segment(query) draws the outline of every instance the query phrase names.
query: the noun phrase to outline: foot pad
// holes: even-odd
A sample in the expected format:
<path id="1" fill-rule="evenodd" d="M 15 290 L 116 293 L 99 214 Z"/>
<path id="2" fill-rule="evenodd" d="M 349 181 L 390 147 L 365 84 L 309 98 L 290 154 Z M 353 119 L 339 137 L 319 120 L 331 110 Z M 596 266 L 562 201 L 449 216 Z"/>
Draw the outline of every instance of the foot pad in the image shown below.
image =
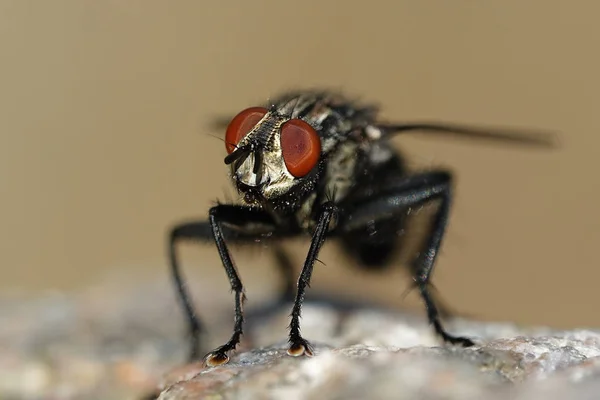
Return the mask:
<path id="1" fill-rule="evenodd" d="M 223 353 L 209 353 L 204 359 L 204 363 L 206 367 L 213 367 L 222 365 L 228 363 L 230 358 L 227 354 Z"/>
<path id="2" fill-rule="evenodd" d="M 287 351 L 287 354 L 294 357 L 298 357 L 304 355 L 308 356 L 310 357 L 314 355 L 312 346 L 307 342 L 305 340 L 304 343 L 297 343 L 291 344 Z"/>

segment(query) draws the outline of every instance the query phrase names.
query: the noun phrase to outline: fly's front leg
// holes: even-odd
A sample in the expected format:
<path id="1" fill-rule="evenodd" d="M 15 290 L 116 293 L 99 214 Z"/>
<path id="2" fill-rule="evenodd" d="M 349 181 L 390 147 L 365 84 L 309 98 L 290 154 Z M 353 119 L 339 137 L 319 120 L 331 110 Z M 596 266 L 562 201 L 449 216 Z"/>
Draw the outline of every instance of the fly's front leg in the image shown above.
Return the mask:
<path id="1" fill-rule="evenodd" d="M 205 222 L 192 222 L 179 225 L 173 228 L 170 235 L 169 248 L 171 270 L 178 294 L 186 315 L 188 322 L 191 338 L 189 358 L 191 362 L 199 357 L 199 336 L 203 328 L 200 320 L 195 314 L 190 297 L 185 288 L 175 250 L 175 244 L 182 240 L 214 240 L 235 296 L 235 312 L 234 331 L 229 341 L 205 356 L 205 363 L 212 366 L 226 363 L 229 358 L 227 353 L 235 348 L 239 342 L 243 331 L 243 303 L 244 299 L 243 286 L 234 265 L 225 242 L 225 237 L 236 242 L 251 241 L 275 231 L 274 223 L 268 214 L 261 209 L 230 205 L 218 205 L 210 209 L 209 220 Z M 229 226 L 221 225 L 224 223 L 230 224 Z"/>
<path id="2" fill-rule="evenodd" d="M 442 326 L 438 309 L 430 292 L 430 279 L 448 222 L 452 196 L 451 191 L 451 173 L 444 171 L 431 171 L 388 182 L 367 199 L 356 202 L 348 206 L 348 213 L 344 215 L 340 229 L 349 232 L 359 229 L 363 229 L 374 221 L 382 220 L 401 213 L 405 213 L 407 208 L 416 206 L 439 199 L 440 204 L 436 212 L 427 238 L 424 247 L 415 262 L 415 282 L 427 310 L 428 319 L 438 335 L 446 342 L 462 345 L 468 347 L 474 344 L 470 339 L 451 335 Z"/>
<path id="3" fill-rule="evenodd" d="M 313 349 L 309 342 L 301 336 L 299 319 L 301 315 L 301 309 L 304 298 L 306 288 L 310 285 L 310 280 L 312 275 L 313 267 L 321 247 L 325 240 L 329 228 L 329 224 L 332 217 L 337 217 L 338 209 L 331 201 L 323 204 L 317 225 L 312 238 L 308 254 L 297 284 L 297 291 L 291 315 L 291 319 L 289 327 L 289 347 L 287 353 L 292 356 L 300 356 L 304 354 L 311 356 L 313 355 Z"/>

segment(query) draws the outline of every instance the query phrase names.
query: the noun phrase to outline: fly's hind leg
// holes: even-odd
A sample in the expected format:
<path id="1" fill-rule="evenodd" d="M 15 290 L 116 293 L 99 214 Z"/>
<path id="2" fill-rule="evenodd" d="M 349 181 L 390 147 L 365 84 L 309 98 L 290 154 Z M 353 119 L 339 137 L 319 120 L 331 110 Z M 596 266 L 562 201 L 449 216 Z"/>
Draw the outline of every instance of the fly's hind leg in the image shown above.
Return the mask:
<path id="1" fill-rule="evenodd" d="M 473 341 L 467 338 L 452 335 L 446 331 L 441 322 L 439 309 L 430 291 L 430 280 L 448 221 L 452 197 L 451 185 L 452 177 L 450 172 L 440 170 L 416 174 L 388 181 L 386 185 L 379 188 L 377 192 L 368 197 L 346 206 L 340 229 L 342 236 L 346 232 L 352 232 L 375 222 L 388 220 L 392 217 L 406 213 L 407 208 L 417 206 L 434 201 L 439 201 L 439 205 L 436 211 L 423 248 L 414 263 L 415 278 L 415 284 L 426 307 L 428 320 L 438 335 L 446 342 L 467 347 L 474 345 Z"/>

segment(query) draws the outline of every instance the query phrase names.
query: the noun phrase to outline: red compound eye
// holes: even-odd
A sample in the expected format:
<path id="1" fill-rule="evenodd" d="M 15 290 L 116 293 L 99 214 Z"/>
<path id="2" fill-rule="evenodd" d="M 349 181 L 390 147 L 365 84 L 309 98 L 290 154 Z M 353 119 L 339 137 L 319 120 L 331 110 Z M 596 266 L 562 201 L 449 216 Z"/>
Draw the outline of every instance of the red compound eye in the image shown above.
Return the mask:
<path id="1" fill-rule="evenodd" d="M 236 148 L 236 146 L 243 137 L 267 114 L 268 110 L 262 107 L 252 107 L 242 111 L 234 117 L 227 127 L 225 141 L 227 153 L 231 154 Z"/>
<path id="2" fill-rule="evenodd" d="M 288 171 L 295 177 L 299 178 L 304 176 L 310 172 L 317 163 L 319 159 L 321 151 L 321 145 L 319 136 L 313 127 L 307 123 L 299 119 L 293 119 L 283 124 L 281 128 L 281 139 L 280 137 L 283 158 Z"/>

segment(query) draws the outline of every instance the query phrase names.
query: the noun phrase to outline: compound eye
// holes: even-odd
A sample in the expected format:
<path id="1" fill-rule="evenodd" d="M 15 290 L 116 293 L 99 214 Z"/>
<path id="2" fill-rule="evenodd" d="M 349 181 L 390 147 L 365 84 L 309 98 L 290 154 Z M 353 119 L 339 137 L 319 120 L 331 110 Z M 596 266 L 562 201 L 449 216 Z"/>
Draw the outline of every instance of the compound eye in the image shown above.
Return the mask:
<path id="1" fill-rule="evenodd" d="M 226 148 L 227 152 L 230 154 L 235 150 L 237 145 L 244 136 L 253 129 L 256 124 L 267 114 L 268 110 L 263 107 L 254 107 L 243 110 L 232 119 L 227 128 L 225 140 Z"/>
<path id="2" fill-rule="evenodd" d="M 293 119 L 284 123 L 281 128 L 281 135 L 280 139 L 283 158 L 286 166 L 288 170 L 294 177 L 299 178 L 305 176 L 312 170 L 319 160 L 321 151 L 321 144 L 319 135 L 311 125 L 306 122 L 299 119 Z"/>

